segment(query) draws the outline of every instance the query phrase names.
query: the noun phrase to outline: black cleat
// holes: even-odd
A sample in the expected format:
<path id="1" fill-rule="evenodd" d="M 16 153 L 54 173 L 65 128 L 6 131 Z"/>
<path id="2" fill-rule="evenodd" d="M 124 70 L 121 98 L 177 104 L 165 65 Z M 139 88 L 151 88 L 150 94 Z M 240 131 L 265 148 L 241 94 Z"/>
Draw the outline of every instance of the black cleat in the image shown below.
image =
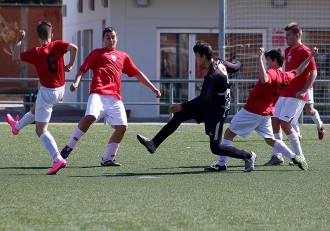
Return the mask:
<path id="1" fill-rule="evenodd" d="M 212 171 L 216 172 L 225 171 L 227 170 L 227 166 L 221 166 L 217 164 L 210 166 L 204 168 L 205 171 Z"/>

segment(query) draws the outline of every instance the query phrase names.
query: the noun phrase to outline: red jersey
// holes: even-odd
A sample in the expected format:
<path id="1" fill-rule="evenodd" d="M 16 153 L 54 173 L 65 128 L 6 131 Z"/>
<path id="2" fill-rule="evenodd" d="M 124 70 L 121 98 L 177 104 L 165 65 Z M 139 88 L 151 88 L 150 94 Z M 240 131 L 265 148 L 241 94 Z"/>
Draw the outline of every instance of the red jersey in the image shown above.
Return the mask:
<path id="1" fill-rule="evenodd" d="M 63 55 L 67 52 L 67 48 L 70 43 L 60 40 L 56 40 L 51 42 L 50 42 L 34 48 L 28 51 L 20 53 L 21 60 L 34 65 L 38 75 L 40 82 L 41 86 L 48 88 L 56 88 L 64 86 L 65 82 L 64 59 Z"/>
<path id="2" fill-rule="evenodd" d="M 121 92 L 120 91 L 122 76 L 123 73 L 131 77 L 135 76 L 140 73 L 140 70 L 136 67 L 131 59 L 128 54 L 122 51 L 116 50 L 111 50 L 104 48 L 94 50 L 88 55 L 83 64 L 80 68 L 81 71 L 85 73 L 90 69 L 93 71 L 93 75 L 91 84 L 90 89 L 90 94 L 95 93 L 106 95 L 111 95 L 115 97 L 120 100 L 122 100 Z"/>
<path id="3" fill-rule="evenodd" d="M 285 49 L 285 67 L 286 71 L 290 71 L 298 68 L 303 61 L 307 59 L 311 52 L 308 47 L 307 47 L 303 44 L 295 48 L 293 48 L 289 47 Z M 280 95 L 284 97 L 291 97 L 296 98 L 295 93 L 299 91 L 303 88 L 307 81 L 309 77 L 310 71 L 315 70 L 316 70 L 316 65 L 315 60 L 316 59 L 312 58 L 309 64 L 302 74 L 299 77 L 292 80 L 292 84 L 284 89 L 282 90 Z M 307 101 L 307 95 L 306 93 L 303 99 L 303 100 Z"/>
<path id="4" fill-rule="evenodd" d="M 277 100 L 279 95 L 280 89 L 290 84 L 291 80 L 296 76 L 296 72 L 284 72 L 280 70 L 276 69 L 270 69 L 266 72 L 269 79 L 268 83 L 261 83 L 260 78 L 253 89 L 250 94 L 244 107 L 244 109 L 252 113 L 264 116 L 272 115 L 273 108 Z"/>

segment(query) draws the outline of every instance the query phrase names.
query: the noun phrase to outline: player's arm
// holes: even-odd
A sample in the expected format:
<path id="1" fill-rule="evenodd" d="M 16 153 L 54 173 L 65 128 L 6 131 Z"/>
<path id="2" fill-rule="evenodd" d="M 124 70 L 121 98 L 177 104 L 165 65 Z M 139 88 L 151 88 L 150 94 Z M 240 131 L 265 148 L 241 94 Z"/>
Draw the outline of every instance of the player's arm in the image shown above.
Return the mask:
<path id="1" fill-rule="evenodd" d="M 263 59 L 265 51 L 263 47 L 261 47 L 261 49 L 260 47 L 258 51 L 259 53 L 259 78 L 262 84 L 263 83 L 267 83 L 269 81 L 268 76 L 266 70 L 264 66 Z"/>
<path id="2" fill-rule="evenodd" d="M 65 71 L 67 72 L 71 71 L 73 65 L 77 55 L 78 47 L 74 44 L 70 43 L 67 48 L 67 50 L 70 54 L 70 59 L 69 63 L 65 66 Z"/>
<path id="3" fill-rule="evenodd" d="M 150 81 L 141 71 L 140 73 L 135 76 L 142 84 L 149 88 L 155 93 L 156 97 L 156 98 L 160 98 L 161 94 L 161 93 Z"/>
<path id="4" fill-rule="evenodd" d="M 82 77 L 84 74 L 84 72 L 79 69 L 78 73 L 76 75 L 74 83 L 70 86 L 70 91 L 73 92 L 77 89 Z"/>
<path id="5" fill-rule="evenodd" d="M 21 59 L 20 55 L 22 43 L 23 38 L 24 39 L 26 32 L 23 30 L 19 30 L 19 33 L 18 31 L 16 42 L 13 50 L 12 59 L 14 61 L 20 61 Z"/>
<path id="6" fill-rule="evenodd" d="M 307 67 L 313 57 L 317 56 L 318 52 L 318 48 L 314 47 L 313 51 L 311 53 L 308 57 L 295 71 L 297 75 L 297 76 L 301 74 Z M 311 76 L 311 75 L 315 75 L 316 78 L 317 73 L 313 73 L 311 72 L 315 72 L 314 71 L 313 69 L 310 73 L 310 78 Z M 308 85 L 308 88 L 310 85 L 312 84 Z M 316 72 L 316 69 L 315 71 Z M 314 83 L 314 80 L 313 81 Z"/>

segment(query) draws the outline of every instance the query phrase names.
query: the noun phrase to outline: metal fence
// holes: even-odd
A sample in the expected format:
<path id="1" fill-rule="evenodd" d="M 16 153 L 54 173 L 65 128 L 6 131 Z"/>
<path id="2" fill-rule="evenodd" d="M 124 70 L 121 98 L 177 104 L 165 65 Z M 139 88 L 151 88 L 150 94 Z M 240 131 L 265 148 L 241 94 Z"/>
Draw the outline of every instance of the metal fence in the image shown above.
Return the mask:
<path id="1" fill-rule="evenodd" d="M 316 79 L 314 83 L 314 106 L 319 112 L 322 119 L 324 123 L 330 123 L 330 80 L 320 80 Z M 232 79 L 230 80 L 232 87 L 232 97 L 231 110 L 229 114 L 229 118 L 236 114 L 239 109 L 243 107 L 250 92 L 258 79 Z M 201 84 L 204 80 L 172 79 L 162 79 L 158 80 L 151 80 L 151 83 L 168 84 L 169 97 L 160 101 L 138 102 L 129 102 L 125 101 L 125 105 L 139 105 L 144 106 L 148 105 L 153 106 L 157 105 L 160 106 L 169 106 L 175 103 L 174 94 L 175 89 L 174 85 L 179 83 L 194 84 Z M 39 81 L 39 78 L 16 78 L 4 77 L 0 78 L 0 82 L 24 82 Z M 30 105 L 34 102 L 24 102 L 22 96 L 22 101 L 10 101 L 6 100 L 0 101 L 0 105 L 7 104 L 12 105 L 17 104 Z M 313 120 L 305 112 L 301 115 L 300 122 L 303 123 L 309 123 Z M 76 102 L 63 101 L 59 104 L 72 105 L 87 105 L 87 102 Z M 122 80 L 123 83 L 135 83 L 140 82 L 137 80 Z M 90 82 L 90 79 L 82 79 L 81 82 Z M 68 82 L 73 82 L 73 80 L 65 80 Z"/>

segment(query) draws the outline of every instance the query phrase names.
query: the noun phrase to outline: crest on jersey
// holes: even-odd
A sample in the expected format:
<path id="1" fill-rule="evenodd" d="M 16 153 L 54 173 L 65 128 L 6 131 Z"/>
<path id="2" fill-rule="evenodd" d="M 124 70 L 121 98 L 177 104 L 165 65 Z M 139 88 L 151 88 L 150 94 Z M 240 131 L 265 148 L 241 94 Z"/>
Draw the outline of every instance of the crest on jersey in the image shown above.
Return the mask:
<path id="1" fill-rule="evenodd" d="M 111 55 L 111 59 L 115 62 L 116 60 L 116 56 L 115 55 Z"/>
<path id="2" fill-rule="evenodd" d="M 289 55 L 288 57 L 288 61 L 289 63 L 291 59 L 291 55 Z"/>

